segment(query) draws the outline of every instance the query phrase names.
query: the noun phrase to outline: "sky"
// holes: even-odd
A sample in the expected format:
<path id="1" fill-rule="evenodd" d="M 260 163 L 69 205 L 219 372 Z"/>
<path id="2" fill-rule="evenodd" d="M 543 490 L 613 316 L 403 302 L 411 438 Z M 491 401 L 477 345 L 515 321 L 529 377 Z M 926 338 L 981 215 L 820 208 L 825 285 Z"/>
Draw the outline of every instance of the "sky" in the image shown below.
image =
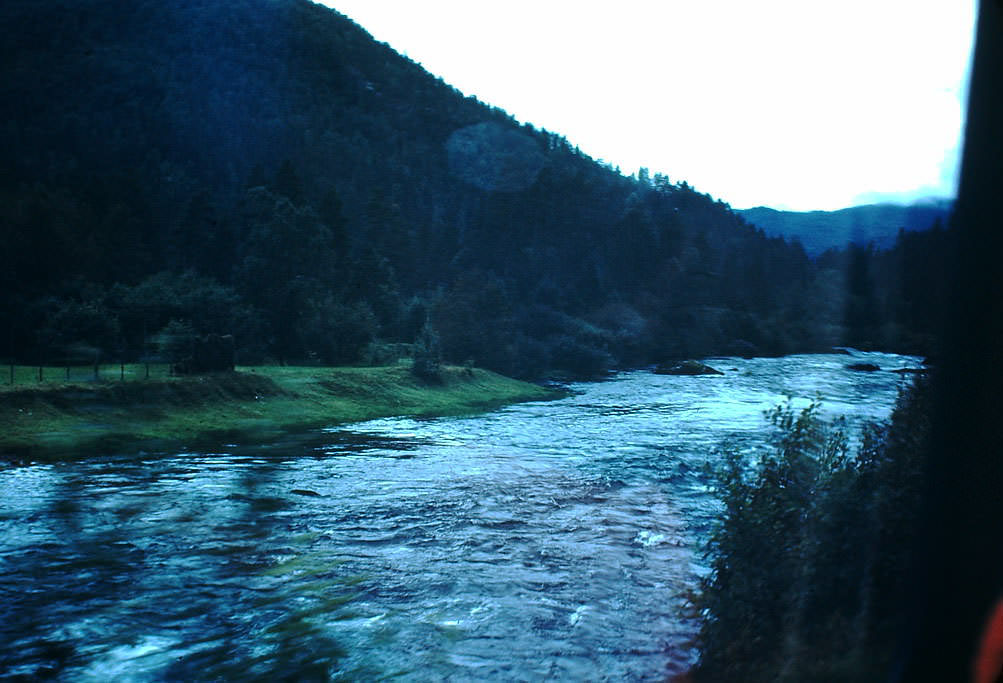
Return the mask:
<path id="1" fill-rule="evenodd" d="M 641 165 L 741 208 L 763 205 L 792 210 L 828 210 L 879 201 L 912 201 L 926 196 L 951 197 L 956 191 L 968 75 L 975 20 L 975 0 L 573 0 L 323 0 L 373 34 L 464 93 L 501 108 L 520 121 L 561 134 L 587 154 L 633 174 Z"/>

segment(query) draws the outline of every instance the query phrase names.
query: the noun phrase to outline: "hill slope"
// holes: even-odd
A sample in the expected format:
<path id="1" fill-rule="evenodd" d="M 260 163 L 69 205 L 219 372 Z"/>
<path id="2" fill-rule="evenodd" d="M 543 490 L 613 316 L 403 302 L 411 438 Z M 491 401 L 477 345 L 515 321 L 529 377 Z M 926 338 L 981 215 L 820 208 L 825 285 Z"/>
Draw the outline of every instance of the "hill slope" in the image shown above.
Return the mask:
<path id="1" fill-rule="evenodd" d="M 27 362 L 101 356 L 119 358 L 170 352 L 172 338 L 214 332 L 235 334 L 240 362 L 316 360 L 335 365 L 394 356 L 429 324 L 446 358 L 521 376 L 597 374 L 610 366 L 740 350 L 779 353 L 847 343 L 841 310 L 830 292 L 801 248 L 761 233 L 719 201 L 664 177 L 629 179 L 585 156 L 558 135 L 518 124 L 503 112 L 463 96 L 335 12 L 304 0 L 11 0 L 0 6 L 0 122 L 0 240 L 15 257 L 0 273 L 0 314 L 19 323 L 0 339 L 0 354 Z"/>
<path id="2" fill-rule="evenodd" d="M 880 248 L 889 248 L 893 246 L 900 229 L 907 231 L 927 230 L 938 221 L 946 224 L 953 205 L 952 200 L 934 200 L 910 205 L 878 204 L 859 206 L 833 211 L 816 211 L 804 212 L 782 211 L 766 207 L 758 207 L 736 211 L 750 223 L 762 229 L 767 235 L 798 239 L 809 254 L 817 255 L 829 249 L 841 249 L 852 243 L 863 245 L 871 243 Z"/>

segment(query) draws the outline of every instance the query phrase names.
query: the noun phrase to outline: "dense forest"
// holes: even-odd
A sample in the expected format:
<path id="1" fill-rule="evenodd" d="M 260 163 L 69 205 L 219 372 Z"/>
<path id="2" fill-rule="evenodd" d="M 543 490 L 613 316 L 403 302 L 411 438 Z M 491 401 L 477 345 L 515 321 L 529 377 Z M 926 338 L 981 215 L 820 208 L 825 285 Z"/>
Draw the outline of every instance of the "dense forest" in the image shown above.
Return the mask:
<path id="1" fill-rule="evenodd" d="M 892 251 L 859 246 L 811 259 L 800 244 L 764 234 L 719 200 L 645 169 L 632 178 L 589 158 L 558 134 L 536 129 L 455 90 L 333 11 L 304 0 L 176 0 L 7 0 L 0 9 L 4 39 L 0 49 L 0 240 L 6 251 L 0 306 L 9 331 L 0 340 L 0 357 L 27 363 L 170 357 L 173 340 L 212 333 L 234 335 L 239 362 L 379 363 L 407 353 L 416 340 L 436 344 L 448 361 L 473 363 L 520 377 L 599 375 L 609 368 L 711 354 L 779 354 L 845 345 L 927 353 L 940 312 L 935 274 L 948 232 L 903 233 Z"/>

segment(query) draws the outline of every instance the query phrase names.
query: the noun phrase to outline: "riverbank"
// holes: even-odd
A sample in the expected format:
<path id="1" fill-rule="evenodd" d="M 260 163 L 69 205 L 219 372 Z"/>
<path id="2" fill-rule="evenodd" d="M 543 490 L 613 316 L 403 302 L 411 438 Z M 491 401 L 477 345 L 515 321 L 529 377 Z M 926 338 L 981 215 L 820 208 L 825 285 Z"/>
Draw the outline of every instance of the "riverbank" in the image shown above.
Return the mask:
<path id="1" fill-rule="evenodd" d="M 238 372 L 143 381 L 63 384 L 38 388 L 13 387 L 0 392 L 0 456 L 15 459 L 65 458 L 99 451 L 162 450 L 211 445 L 230 440 L 266 439 L 290 431 L 391 416 L 433 416 L 477 412 L 510 403 L 560 397 L 559 392 L 478 369 L 445 367 L 441 384 L 429 384 L 413 376 L 406 365 L 367 368 L 277 367 L 238 368 Z"/>

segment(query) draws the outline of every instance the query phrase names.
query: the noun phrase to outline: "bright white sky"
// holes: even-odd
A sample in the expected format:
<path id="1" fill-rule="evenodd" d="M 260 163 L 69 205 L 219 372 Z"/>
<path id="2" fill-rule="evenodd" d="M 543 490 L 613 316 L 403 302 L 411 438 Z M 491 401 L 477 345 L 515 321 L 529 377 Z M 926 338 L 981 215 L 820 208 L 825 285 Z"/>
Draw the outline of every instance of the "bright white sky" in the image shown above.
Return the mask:
<path id="1" fill-rule="evenodd" d="M 976 0 L 474 0 L 322 0 L 450 84 L 533 125 L 561 134 L 588 154 L 633 173 L 641 165 L 742 208 L 759 205 L 798 210 L 830 209 L 882 200 L 910 200 L 924 196 L 955 195 Z"/>

